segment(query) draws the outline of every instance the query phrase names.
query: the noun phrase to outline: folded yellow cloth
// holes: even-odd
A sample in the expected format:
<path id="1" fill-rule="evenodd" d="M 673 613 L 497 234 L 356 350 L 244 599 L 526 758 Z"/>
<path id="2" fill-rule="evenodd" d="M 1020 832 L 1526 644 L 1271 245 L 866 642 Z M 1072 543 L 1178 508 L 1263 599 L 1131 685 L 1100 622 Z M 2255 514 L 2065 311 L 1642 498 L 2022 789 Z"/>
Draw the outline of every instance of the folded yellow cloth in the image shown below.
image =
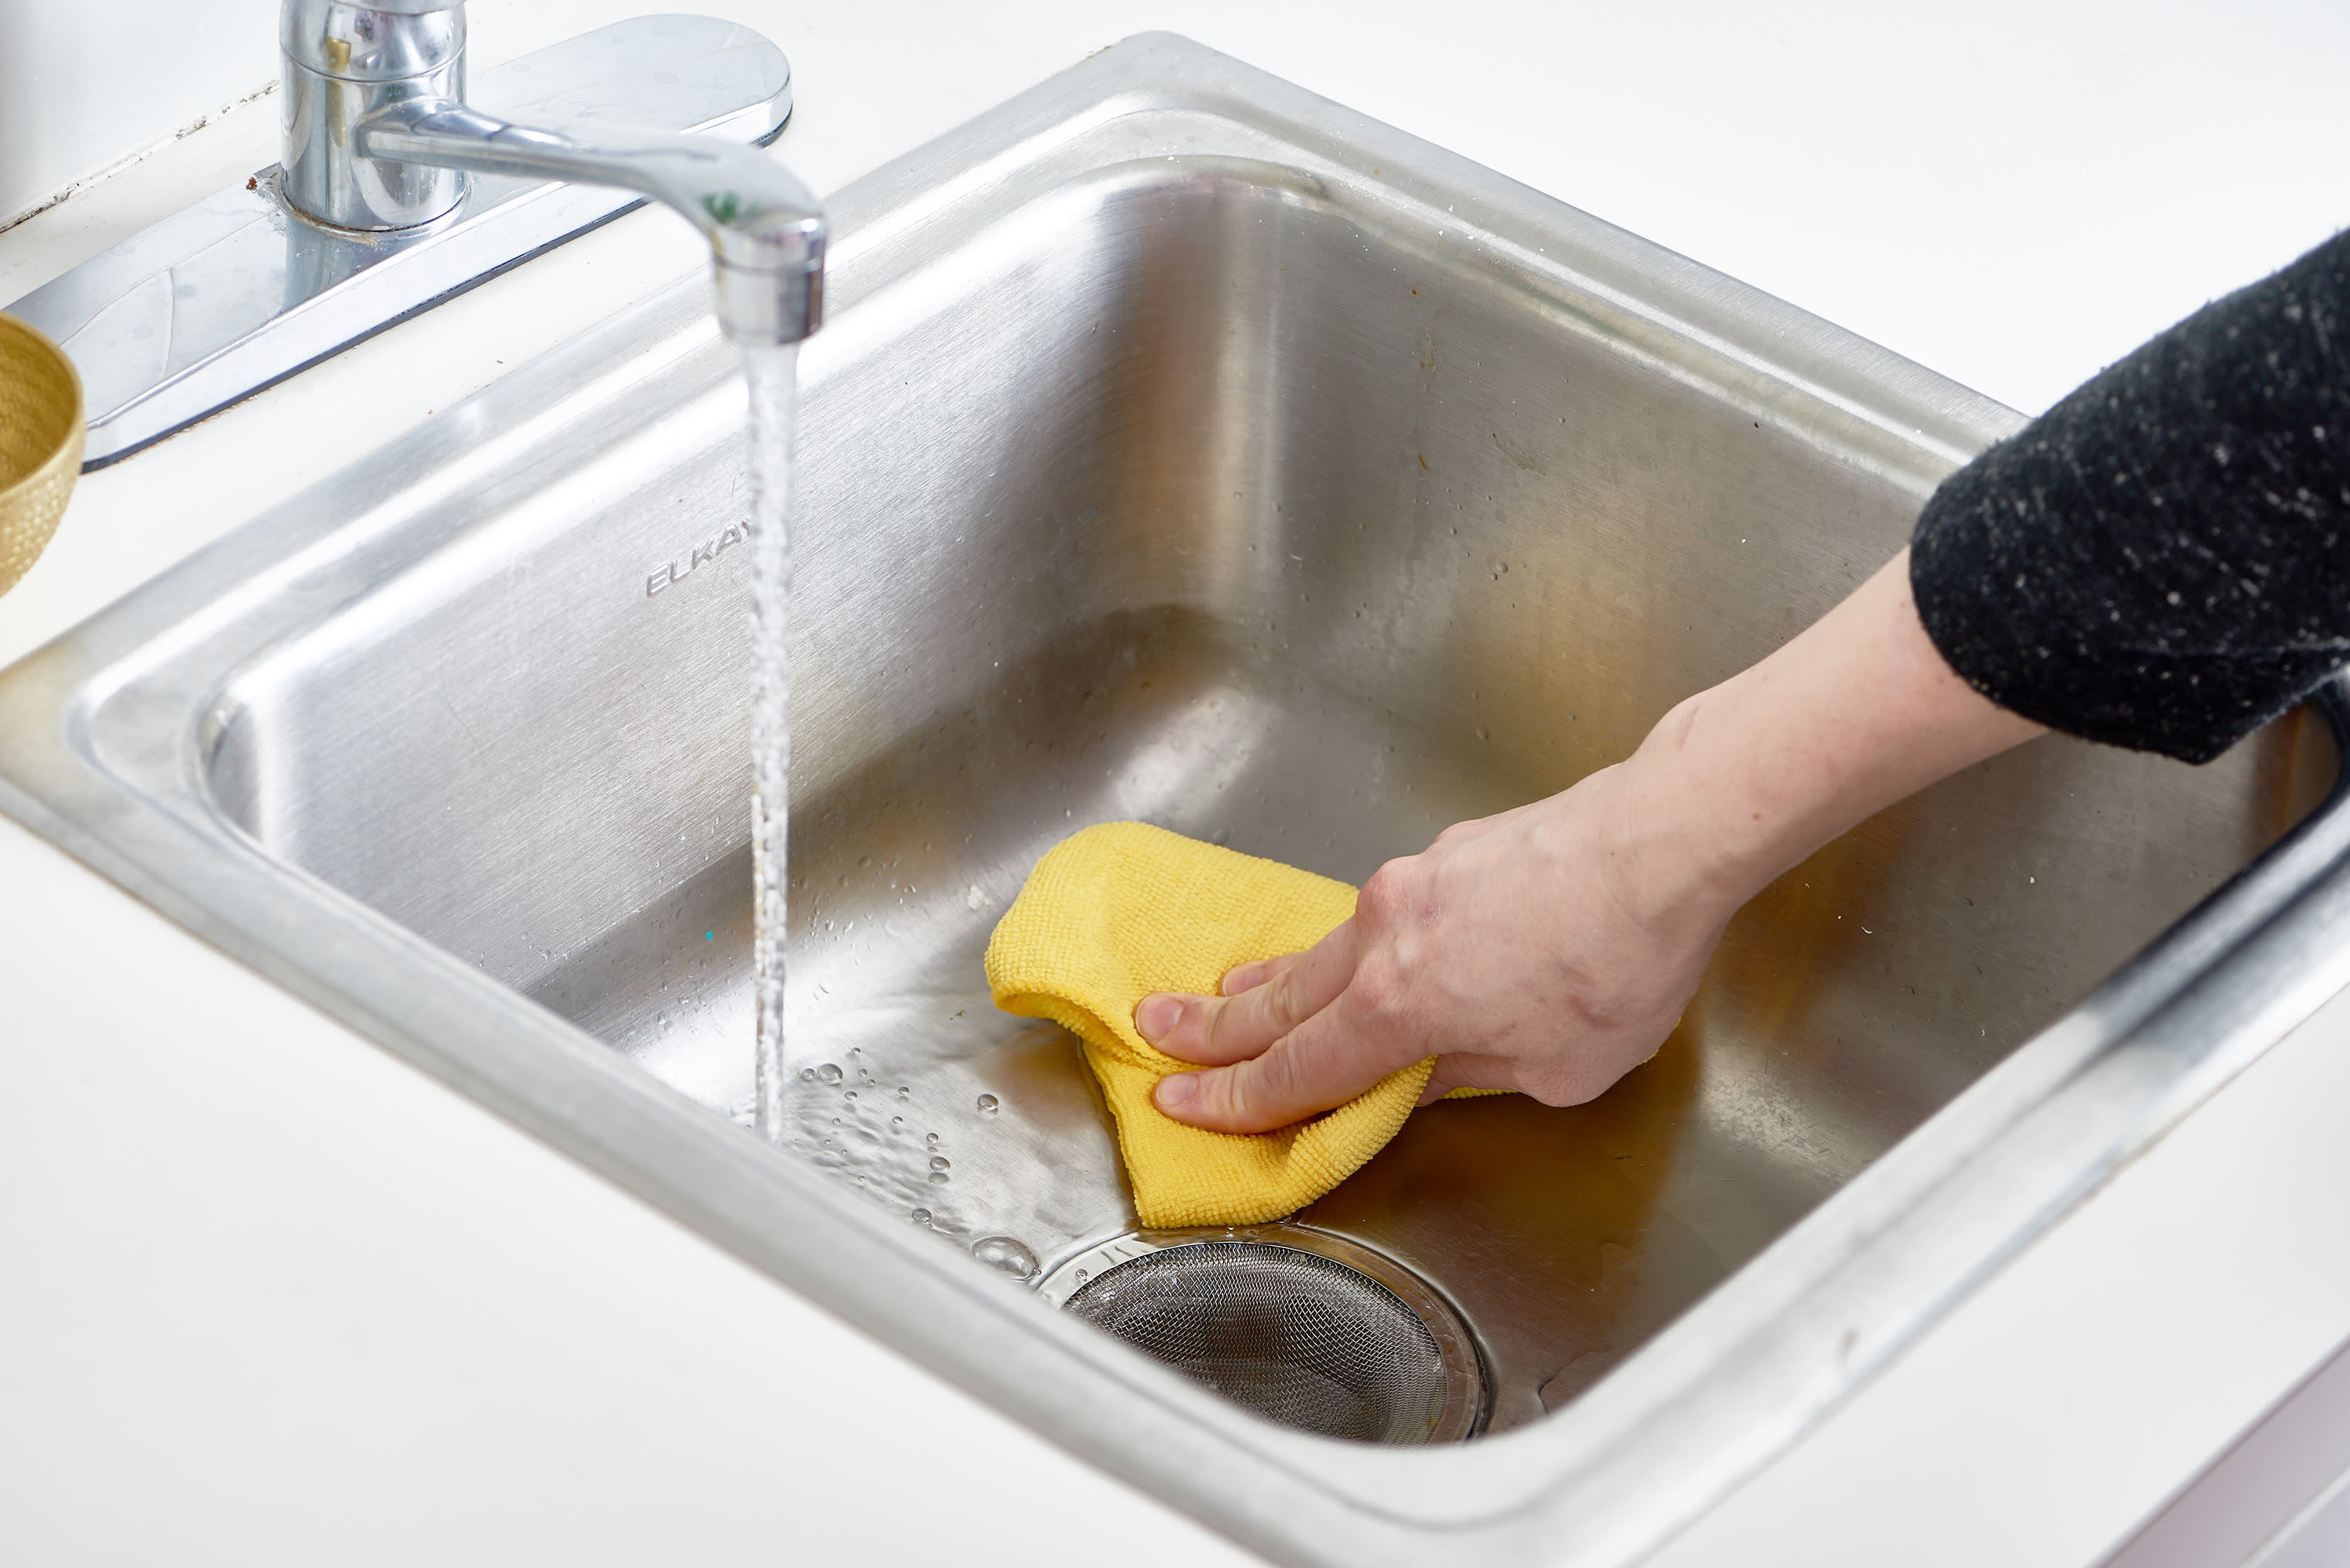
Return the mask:
<path id="1" fill-rule="evenodd" d="M 1379 1150 L 1409 1116 L 1433 1067 L 1432 1058 L 1393 1073 L 1358 1098 L 1305 1124 L 1262 1135 L 1232 1135 L 1193 1128 L 1166 1117 L 1150 1100 L 1158 1079 L 1191 1066 L 1147 1044 L 1132 1026 L 1134 1005 L 1154 991 L 1214 994 L 1224 972 L 1239 964 L 1308 948 L 1353 914 L 1357 890 L 1346 884 L 1137 823 L 1109 823 L 1080 830 L 1041 858 L 992 937 L 985 962 L 995 1003 L 1011 1013 L 1053 1020 L 1078 1035 L 1112 1113 L 1141 1222 L 1150 1228 L 1248 1224 L 1288 1215 L 1332 1189 Z"/>

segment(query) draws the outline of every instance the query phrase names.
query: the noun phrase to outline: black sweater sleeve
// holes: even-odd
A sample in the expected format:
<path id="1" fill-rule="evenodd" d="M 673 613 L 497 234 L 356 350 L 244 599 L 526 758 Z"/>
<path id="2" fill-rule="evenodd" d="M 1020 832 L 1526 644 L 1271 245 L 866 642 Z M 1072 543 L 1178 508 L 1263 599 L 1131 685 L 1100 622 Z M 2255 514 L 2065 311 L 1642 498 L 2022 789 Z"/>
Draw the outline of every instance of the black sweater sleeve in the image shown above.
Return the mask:
<path id="1" fill-rule="evenodd" d="M 2208 761 L 2295 701 L 2350 659 L 2350 231 L 2264 280 L 2212 304 L 2099 374 L 2013 438 L 1990 449 L 1943 483 L 1926 505 L 1913 540 L 1910 574 L 1920 619 L 1936 647 L 1970 684 L 1997 703 L 2062 732 L 2194 762 Z"/>

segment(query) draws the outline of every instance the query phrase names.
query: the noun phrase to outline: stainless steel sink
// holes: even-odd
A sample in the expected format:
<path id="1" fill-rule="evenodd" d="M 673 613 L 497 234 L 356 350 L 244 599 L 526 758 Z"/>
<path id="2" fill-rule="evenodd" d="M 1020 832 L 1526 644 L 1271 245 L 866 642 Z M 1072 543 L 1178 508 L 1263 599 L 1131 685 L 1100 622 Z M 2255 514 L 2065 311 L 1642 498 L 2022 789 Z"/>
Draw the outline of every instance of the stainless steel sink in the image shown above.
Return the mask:
<path id="1" fill-rule="evenodd" d="M 1895 551 L 1934 483 L 2018 416 L 1834 327 L 1495 175 L 1172 36 L 1124 43 L 840 194 L 831 325 L 806 348 L 796 639 L 792 1150 L 743 1131 L 751 1079 L 742 385 L 695 277 L 267 515 L 0 677 L 0 806 L 376 1039 L 1078 1451 L 1284 1562 L 1617 1563 L 1636 1558 L 1794 1438 L 2000 1263 L 2350 978 L 2334 724 L 2305 710 L 2201 770 L 2053 739 L 1967 773 L 1829 846 L 1742 916 L 1676 1039 L 1601 1102 L 1562 1111 L 1511 1097 L 1431 1107 L 1358 1176 L 1300 1217 L 1414 1270 L 1460 1308 L 1493 1374 L 1488 1435 L 1446 1449 L 1347 1445 L 1270 1426 L 1081 1325 L 969 1255 L 981 1237 L 1017 1237 L 1047 1269 L 1133 1224 L 1103 1111 L 1066 1034 L 991 1009 L 978 955 L 1031 862 L 1079 825 L 1137 817 L 1354 880 L 1453 821 L 1555 790 L 1627 753 L 1671 702 L 1770 650 Z"/>

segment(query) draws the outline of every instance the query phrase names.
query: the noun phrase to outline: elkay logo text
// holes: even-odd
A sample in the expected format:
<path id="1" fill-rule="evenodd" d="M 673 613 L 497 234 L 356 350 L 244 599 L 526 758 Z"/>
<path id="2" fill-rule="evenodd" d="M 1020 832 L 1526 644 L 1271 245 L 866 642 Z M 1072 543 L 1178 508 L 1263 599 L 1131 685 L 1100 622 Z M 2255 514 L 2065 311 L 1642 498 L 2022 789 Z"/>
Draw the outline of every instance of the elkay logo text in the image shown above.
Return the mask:
<path id="1" fill-rule="evenodd" d="M 729 526 L 717 536 L 691 548 L 687 561 L 682 566 L 672 561 L 649 574 L 646 579 L 646 595 L 650 597 L 680 582 L 704 565 L 712 562 L 727 549 L 748 541 L 749 524 L 741 524 Z"/>

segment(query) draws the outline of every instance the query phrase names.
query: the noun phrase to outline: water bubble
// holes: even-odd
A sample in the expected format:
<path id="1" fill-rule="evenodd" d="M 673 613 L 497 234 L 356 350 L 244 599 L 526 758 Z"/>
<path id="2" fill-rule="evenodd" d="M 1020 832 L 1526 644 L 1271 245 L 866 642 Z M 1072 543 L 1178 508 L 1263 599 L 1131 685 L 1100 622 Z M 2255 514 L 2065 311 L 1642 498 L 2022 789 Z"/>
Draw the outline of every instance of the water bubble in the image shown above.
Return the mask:
<path id="1" fill-rule="evenodd" d="M 835 1064 L 826 1063 L 815 1069 L 815 1075 L 818 1081 L 827 1084 L 838 1083 L 843 1075 L 841 1068 Z"/>
<path id="2" fill-rule="evenodd" d="M 977 1097 L 976 1106 L 978 1111 L 983 1115 L 994 1115 L 999 1108 L 1001 1103 L 996 1096 L 989 1094 L 982 1094 Z"/>
<path id="3" fill-rule="evenodd" d="M 1022 1280 L 1033 1278 L 1038 1271 L 1038 1262 L 1031 1250 L 1015 1239 L 1004 1236 L 990 1236 L 975 1241 L 972 1248 L 972 1255 L 983 1263 Z"/>
<path id="4" fill-rule="evenodd" d="M 951 1161 L 943 1156 L 938 1156 L 931 1158 L 930 1162 L 931 1168 L 935 1171 L 943 1171 L 951 1168 Z"/>
<path id="5" fill-rule="evenodd" d="M 918 1224 L 927 1225 L 931 1221 L 932 1216 L 931 1211 L 925 1208 L 917 1207 L 911 1210 L 910 1216 L 912 1221 Z"/>

